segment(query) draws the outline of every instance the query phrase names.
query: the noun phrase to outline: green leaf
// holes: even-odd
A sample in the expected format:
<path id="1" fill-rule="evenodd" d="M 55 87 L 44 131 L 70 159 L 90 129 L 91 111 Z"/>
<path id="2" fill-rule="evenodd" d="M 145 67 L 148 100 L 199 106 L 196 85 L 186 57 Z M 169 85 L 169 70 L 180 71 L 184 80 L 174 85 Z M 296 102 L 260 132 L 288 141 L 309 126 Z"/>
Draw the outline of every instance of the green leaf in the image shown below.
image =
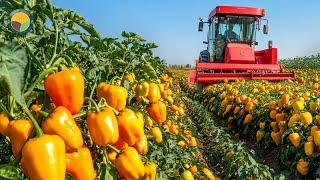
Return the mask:
<path id="1" fill-rule="evenodd" d="M 24 107 L 26 106 L 26 103 L 24 97 L 23 99 L 23 94 L 22 90 L 24 86 L 27 72 L 27 67 L 28 61 L 25 48 L 24 48 L 20 46 L 13 46 L 15 45 L 11 43 L 1 48 L 0 49 L 0 83 L 4 84 L 4 87 L 6 87 L 10 94 L 13 96 L 17 103 Z"/>
<path id="2" fill-rule="evenodd" d="M 144 71 L 152 78 L 157 78 L 157 73 L 156 72 L 150 63 L 146 62 L 148 63 L 145 64 L 141 67 L 143 71 Z"/>
<path id="3" fill-rule="evenodd" d="M 103 180 L 114 180 L 112 179 L 116 180 L 117 178 L 117 174 L 115 168 L 110 165 L 111 164 L 105 164 L 107 165 L 103 166 L 98 179 Z"/>
<path id="4" fill-rule="evenodd" d="M 24 179 L 21 176 L 21 171 L 17 168 L 13 166 L 4 166 L 0 167 L 0 179 L 11 180 L 17 180 Z"/>
<path id="5" fill-rule="evenodd" d="M 91 24 L 87 21 L 79 14 L 75 14 L 74 16 L 76 20 L 78 25 L 80 26 L 90 34 L 91 36 L 95 37 L 100 38 L 99 34 L 95 29 L 92 24 Z"/>

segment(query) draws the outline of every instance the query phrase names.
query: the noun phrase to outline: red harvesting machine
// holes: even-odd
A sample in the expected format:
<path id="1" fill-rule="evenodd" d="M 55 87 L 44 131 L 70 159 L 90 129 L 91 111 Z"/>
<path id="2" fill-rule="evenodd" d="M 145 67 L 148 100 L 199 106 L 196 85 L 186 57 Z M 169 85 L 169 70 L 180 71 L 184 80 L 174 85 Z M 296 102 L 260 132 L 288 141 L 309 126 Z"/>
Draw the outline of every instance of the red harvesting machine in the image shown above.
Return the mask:
<path id="1" fill-rule="evenodd" d="M 261 18 L 265 16 L 265 10 L 261 8 L 244 7 L 234 6 L 218 6 L 210 13 L 209 18 L 207 23 L 200 19 L 198 31 L 203 31 L 204 22 L 209 24 L 208 36 L 205 44 L 207 44 L 207 50 L 201 51 L 199 58 L 196 62 L 196 70 L 192 71 L 189 76 L 189 83 L 196 83 L 201 88 L 206 85 L 221 82 L 226 79 L 229 81 L 233 81 L 237 79 L 252 79 L 274 81 L 286 80 L 294 78 L 294 72 L 284 72 L 282 66 L 278 64 L 277 53 L 277 48 L 272 48 L 272 41 L 269 41 L 268 45 L 268 49 L 257 51 L 253 50 L 258 43 L 256 40 L 256 32 L 261 30 L 262 21 L 266 21 L 266 24 L 262 28 L 264 34 L 268 34 L 268 21 Z"/>

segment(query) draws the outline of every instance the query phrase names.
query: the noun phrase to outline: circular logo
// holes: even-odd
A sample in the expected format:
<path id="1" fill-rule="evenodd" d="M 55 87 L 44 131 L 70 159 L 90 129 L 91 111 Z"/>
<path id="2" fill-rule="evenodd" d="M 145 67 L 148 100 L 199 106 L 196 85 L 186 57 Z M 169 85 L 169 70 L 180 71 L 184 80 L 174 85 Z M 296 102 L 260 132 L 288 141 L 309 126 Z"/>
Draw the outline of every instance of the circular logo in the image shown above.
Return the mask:
<path id="1" fill-rule="evenodd" d="M 14 10 L 10 15 L 10 24 L 13 31 L 20 34 L 25 34 L 31 30 L 32 26 L 32 19 L 30 13 L 23 9 L 16 9 L 18 10 Z"/>

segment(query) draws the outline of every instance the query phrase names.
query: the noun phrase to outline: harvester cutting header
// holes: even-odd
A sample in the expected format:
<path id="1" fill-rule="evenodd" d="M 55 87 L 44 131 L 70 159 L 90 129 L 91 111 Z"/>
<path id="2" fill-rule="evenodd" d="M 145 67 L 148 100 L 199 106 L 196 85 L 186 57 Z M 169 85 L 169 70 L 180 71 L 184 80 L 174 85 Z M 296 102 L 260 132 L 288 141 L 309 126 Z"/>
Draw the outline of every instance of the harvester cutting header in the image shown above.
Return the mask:
<path id="1" fill-rule="evenodd" d="M 278 54 L 277 48 L 272 47 L 272 41 L 268 41 L 268 48 L 260 51 L 255 51 L 255 46 L 259 44 L 256 40 L 256 33 L 262 29 L 264 34 L 268 34 L 268 21 L 261 18 L 265 16 L 265 10 L 261 8 L 244 7 L 234 6 L 218 6 L 210 13 L 207 23 L 200 19 L 198 31 L 203 31 L 204 22 L 210 25 L 209 26 L 207 41 L 203 43 L 207 44 L 207 49 L 201 52 L 199 58 L 196 62 L 196 70 L 190 73 L 189 82 L 196 83 L 201 87 L 210 84 L 220 82 L 226 79 L 230 81 L 233 81 L 237 79 L 254 79 L 274 81 L 286 80 L 294 78 L 294 72 L 284 72 L 282 66 L 278 64 L 277 54 Z M 266 24 L 262 26 L 262 22 L 266 22 Z"/>

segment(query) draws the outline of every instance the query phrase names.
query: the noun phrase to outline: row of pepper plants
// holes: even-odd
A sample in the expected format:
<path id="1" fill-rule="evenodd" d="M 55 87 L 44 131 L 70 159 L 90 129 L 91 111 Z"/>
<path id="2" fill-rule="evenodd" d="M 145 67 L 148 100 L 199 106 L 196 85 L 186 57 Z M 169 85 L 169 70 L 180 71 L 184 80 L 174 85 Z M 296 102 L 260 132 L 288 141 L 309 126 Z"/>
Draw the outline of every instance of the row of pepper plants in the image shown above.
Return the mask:
<path id="1" fill-rule="evenodd" d="M 85 180 L 96 179 L 144 179 L 148 180 L 159 179 L 215 179 L 213 173 L 206 165 L 205 160 L 201 156 L 196 139 L 192 132 L 194 128 L 190 119 L 184 112 L 184 106 L 181 100 L 171 88 L 173 79 L 165 74 L 167 68 L 164 60 L 154 56 L 151 50 L 157 47 L 155 44 L 146 42 L 142 37 L 134 33 L 122 32 L 121 40 L 100 36 L 93 26 L 80 15 L 74 12 L 54 6 L 49 0 L 0 0 L 0 148 L 0 179 L 60 180 L 65 179 Z M 10 12 L 16 9 L 24 9 L 31 13 L 33 18 L 32 31 L 22 37 L 14 33 L 8 27 Z"/>
<path id="2" fill-rule="evenodd" d="M 200 102 L 212 113 L 218 118 L 217 123 L 222 126 L 227 128 L 234 137 L 239 139 L 255 141 L 263 155 L 268 155 L 268 152 L 276 150 L 276 158 L 280 167 L 277 171 L 287 171 L 288 177 L 295 178 L 309 177 L 314 179 L 320 176 L 319 171 L 319 162 L 320 132 L 319 128 L 320 122 L 320 107 L 319 70 L 312 68 L 293 69 L 296 73 L 296 79 L 280 82 L 254 81 L 247 81 L 239 79 L 235 82 L 227 82 L 211 85 L 206 87 L 202 90 L 198 90 L 195 85 L 188 84 L 186 81 L 188 73 L 187 71 L 177 71 L 180 81 L 182 89 L 190 95 L 188 96 Z"/>
<path id="3" fill-rule="evenodd" d="M 207 157 L 212 167 L 219 170 L 221 176 L 225 179 L 272 179 L 272 173 L 271 169 L 267 166 L 258 162 L 255 154 L 248 148 L 243 143 L 233 139 L 227 131 L 223 127 L 219 127 L 216 123 L 218 117 L 215 117 L 209 112 L 206 109 L 202 104 L 196 101 L 186 97 L 185 96 L 184 101 L 186 103 L 187 109 L 188 114 L 193 118 L 193 122 L 195 123 L 201 137 L 199 138 L 202 144 L 205 144 L 204 150 Z"/>

